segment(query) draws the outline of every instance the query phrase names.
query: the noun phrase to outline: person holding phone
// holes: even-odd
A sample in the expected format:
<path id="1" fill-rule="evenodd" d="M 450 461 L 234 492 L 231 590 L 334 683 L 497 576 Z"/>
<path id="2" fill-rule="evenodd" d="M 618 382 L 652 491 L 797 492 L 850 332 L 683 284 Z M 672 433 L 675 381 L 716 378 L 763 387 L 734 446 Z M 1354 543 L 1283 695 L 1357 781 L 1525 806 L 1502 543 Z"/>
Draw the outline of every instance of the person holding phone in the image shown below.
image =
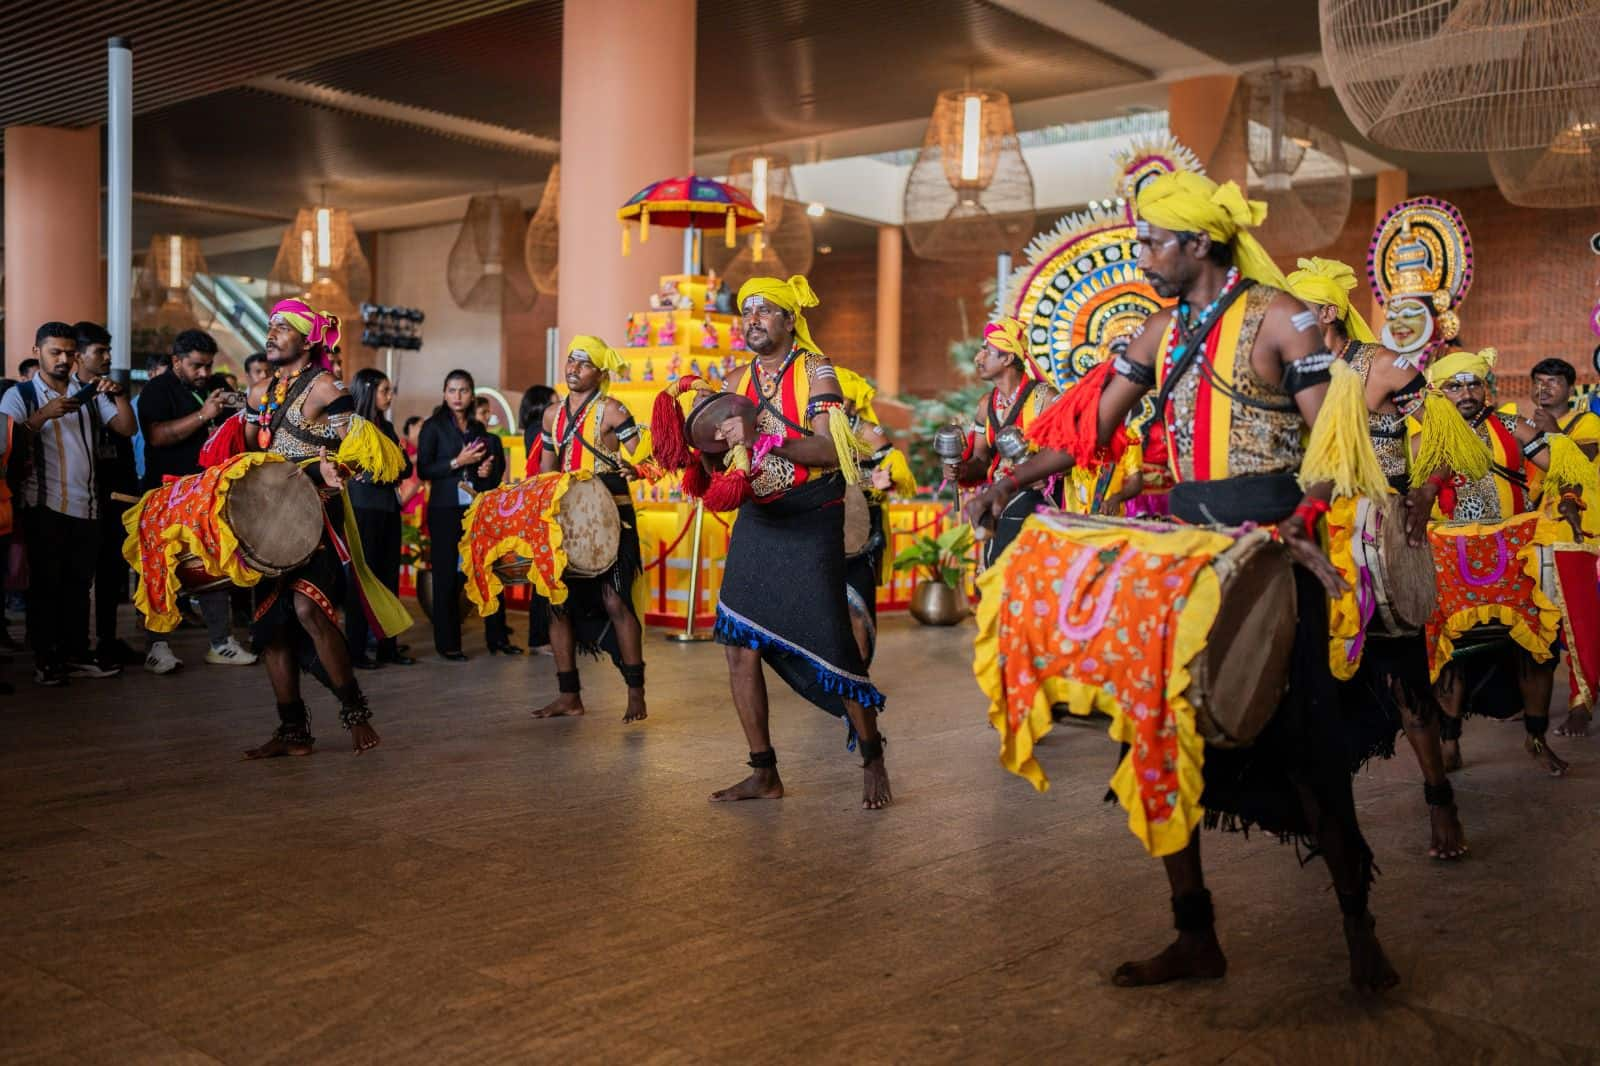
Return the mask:
<path id="1" fill-rule="evenodd" d="M 432 618 L 436 651 L 446 661 L 461 662 L 468 658 L 461 650 L 460 592 L 462 587 L 459 552 L 464 515 L 476 494 L 499 485 L 505 473 L 504 448 L 472 414 L 476 384 L 468 370 L 456 369 L 445 377 L 442 402 L 420 428 L 416 469 L 428 486 L 427 527 L 429 532 L 433 589 Z M 519 654 L 523 651 L 510 644 L 502 610 L 486 622 L 490 650 Z"/>

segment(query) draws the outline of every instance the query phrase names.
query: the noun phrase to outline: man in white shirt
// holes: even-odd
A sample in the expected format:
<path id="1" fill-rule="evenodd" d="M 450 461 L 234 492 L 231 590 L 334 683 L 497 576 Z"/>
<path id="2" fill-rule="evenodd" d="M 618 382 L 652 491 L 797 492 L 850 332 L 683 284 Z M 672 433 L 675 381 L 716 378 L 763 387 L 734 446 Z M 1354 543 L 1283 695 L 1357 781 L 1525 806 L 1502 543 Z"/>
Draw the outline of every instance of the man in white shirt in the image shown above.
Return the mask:
<path id="1" fill-rule="evenodd" d="M 89 600 L 100 533 L 94 444 L 102 426 L 126 437 L 135 431 L 135 418 L 124 389 L 108 377 L 86 386 L 73 379 L 77 348 L 75 327 L 61 322 L 49 322 L 38 328 L 33 355 L 40 363 L 35 377 L 9 390 L 0 401 L 0 410 L 33 433 L 32 464 L 18 502 L 29 563 L 28 637 L 35 654 L 35 682 L 49 687 L 64 684 L 68 676 L 106 677 L 117 672 L 96 666 L 88 650 Z"/>

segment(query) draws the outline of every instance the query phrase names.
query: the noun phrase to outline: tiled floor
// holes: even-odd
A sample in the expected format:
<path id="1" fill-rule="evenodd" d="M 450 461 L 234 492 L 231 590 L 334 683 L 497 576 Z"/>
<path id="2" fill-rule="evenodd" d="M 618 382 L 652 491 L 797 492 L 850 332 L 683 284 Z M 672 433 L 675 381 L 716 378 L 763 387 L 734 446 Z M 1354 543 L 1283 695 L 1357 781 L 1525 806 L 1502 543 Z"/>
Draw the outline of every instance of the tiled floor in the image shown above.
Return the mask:
<path id="1" fill-rule="evenodd" d="M 261 670 L 204 666 L 194 637 L 178 642 L 191 666 L 173 677 L 129 676 L 45 693 L 26 684 L 20 664 L 2 669 L 22 690 L 0 706 L 9 736 L 0 757 L 0 1058 L 7 1062 L 912 1062 L 1450 1063 L 1595 1061 L 1600 1035 L 1595 928 L 1587 914 L 1600 881 L 1600 740 L 1562 742 L 1573 776 L 1550 781 L 1520 751 L 1520 726 L 1472 722 L 1466 738 L 1469 767 L 1455 779 L 1474 853 L 1459 867 L 1429 862 L 1418 775 L 1407 757 L 1371 769 L 1356 788 L 1382 869 L 1374 909 L 1405 984 L 1380 1004 L 1347 993 L 1337 910 L 1323 871 L 1267 839 L 1208 836 L 1204 846 L 1231 970 L 1224 983 L 1136 992 L 1113 989 L 1105 977 L 1119 960 L 1158 948 L 1170 934 L 1163 878 L 1101 797 L 1116 751 L 1098 730 L 1059 729 L 1046 744 L 1055 789 L 1040 796 L 1001 770 L 970 672 L 970 627 L 931 631 L 897 619 L 886 624 L 876 674 L 891 699 L 885 723 L 898 804 L 882 815 L 858 810 L 859 772 L 836 722 L 784 693 L 775 700 L 776 743 L 790 796 L 780 803 L 709 806 L 707 793 L 742 776 L 744 747 L 728 702 L 719 648 L 649 643 L 650 721 L 623 728 L 620 683 L 609 667 L 587 666 L 589 718 L 538 723 L 525 714 L 554 691 L 549 658 L 438 663 L 365 675 L 385 744 L 359 759 L 348 754 L 326 693 L 313 694 L 322 749 L 314 758 L 247 764 L 237 753 L 271 732 L 271 698 Z"/>

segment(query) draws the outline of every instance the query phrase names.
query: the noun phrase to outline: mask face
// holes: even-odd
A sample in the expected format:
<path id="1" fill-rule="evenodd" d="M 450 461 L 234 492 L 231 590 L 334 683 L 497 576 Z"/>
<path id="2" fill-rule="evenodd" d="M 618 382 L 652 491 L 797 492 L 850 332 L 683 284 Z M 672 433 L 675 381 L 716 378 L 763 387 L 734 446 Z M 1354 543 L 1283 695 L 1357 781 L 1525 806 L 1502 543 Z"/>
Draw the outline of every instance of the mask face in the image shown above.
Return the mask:
<path id="1" fill-rule="evenodd" d="M 1432 338 L 1434 331 L 1434 320 L 1428 305 L 1419 299 L 1408 297 L 1400 297 L 1391 301 L 1386 308 L 1385 323 L 1381 338 L 1384 344 L 1399 353 L 1408 354 L 1424 348 Z"/>

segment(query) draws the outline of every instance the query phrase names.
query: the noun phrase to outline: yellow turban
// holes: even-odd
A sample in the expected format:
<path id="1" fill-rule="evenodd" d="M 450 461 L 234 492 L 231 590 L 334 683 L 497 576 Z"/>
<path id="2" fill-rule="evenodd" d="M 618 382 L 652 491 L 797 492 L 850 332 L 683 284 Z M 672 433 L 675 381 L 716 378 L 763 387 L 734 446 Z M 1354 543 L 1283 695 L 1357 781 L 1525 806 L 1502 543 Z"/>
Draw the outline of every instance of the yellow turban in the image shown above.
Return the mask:
<path id="1" fill-rule="evenodd" d="M 1285 278 L 1259 243 L 1248 231 L 1265 220 L 1267 209 L 1265 202 L 1247 200 L 1233 180 L 1220 185 L 1201 175 L 1186 170 L 1158 175 L 1146 182 L 1137 195 L 1136 203 L 1138 218 L 1174 232 L 1206 232 L 1212 239 L 1227 243 L 1233 251 L 1235 264 L 1243 276 L 1259 283 L 1282 289 L 1288 287 Z"/>
<path id="2" fill-rule="evenodd" d="M 1026 377 L 1035 380 L 1042 380 L 1042 374 L 1031 356 L 1025 324 L 1019 318 L 1007 316 L 985 325 L 983 340 L 998 351 L 1014 355 Z"/>
<path id="3" fill-rule="evenodd" d="M 1497 356 L 1496 349 L 1488 348 L 1480 352 L 1457 351 L 1433 360 L 1427 368 L 1427 378 L 1430 385 L 1439 386 L 1458 375 L 1467 374 L 1487 383 Z"/>
<path id="4" fill-rule="evenodd" d="M 609 375 L 621 370 L 626 364 L 626 360 L 602 339 L 591 335 L 577 335 L 572 339 L 567 350 L 569 356 L 580 353 L 599 370 Z"/>
<path id="5" fill-rule="evenodd" d="M 803 275 L 795 274 L 786 281 L 773 277 L 753 277 L 742 284 L 737 297 L 737 306 L 742 313 L 747 299 L 752 296 L 760 296 L 793 315 L 795 337 L 802 348 L 818 354 L 823 354 L 810 335 L 802 309 L 818 306 L 820 301 Z"/>
<path id="6" fill-rule="evenodd" d="M 1357 278 L 1352 268 L 1342 262 L 1318 257 L 1297 259 L 1299 269 L 1289 274 L 1286 280 L 1290 292 L 1305 303 L 1336 308 L 1339 312 L 1346 334 L 1357 342 L 1369 344 L 1378 342 L 1369 326 L 1358 310 L 1351 305 L 1349 293 L 1357 286 Z"/>
<path id="7" fill-rule="evenodd" d="M 855 405 L 857 415 L 867 421 L 877 424 L 879 420 L 871 405 L 876 395 L 876 390 L 865 377 L 845 367 L 836 365 L 833 369 L 841 387 L 843 398 Z"/>

